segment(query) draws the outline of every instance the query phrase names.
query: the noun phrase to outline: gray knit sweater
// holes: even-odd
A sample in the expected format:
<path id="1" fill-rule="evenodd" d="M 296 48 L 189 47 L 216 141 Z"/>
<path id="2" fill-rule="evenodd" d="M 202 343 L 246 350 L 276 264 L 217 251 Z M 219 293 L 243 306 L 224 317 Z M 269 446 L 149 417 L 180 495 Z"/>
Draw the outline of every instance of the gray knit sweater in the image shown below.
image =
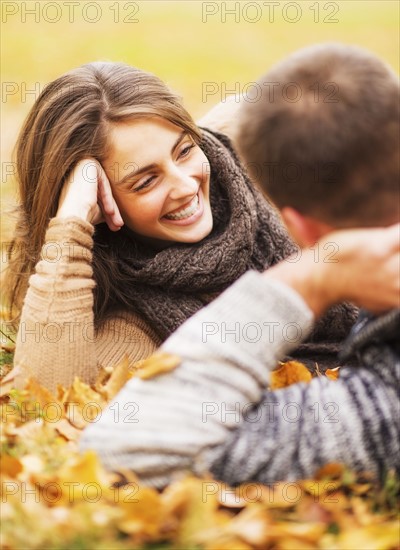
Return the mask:
<path id="1" fill-rule="evenodd" d="M 97 451 L 105 465 L 111 469 L 130 468 L 147 484 L 161 488 L 187 470 L 200 475 L 208 473 L 232 485 L 247 481 L 269 482 L 310 477 L 325 462 L 340 462 L 358 470 L 368 470 L 380 475 L 385 469 L 396 467 L 399 450 L 398 432 L 399 418 L 397 387 L 400 375 L 400 366 L 397 361 L 382 373 L 378 363 L 372 368 L 343 368 L 339 381 L 331 381 L 324 377 L 315 379 L 309 384 L 299 384 L 273 392 L 267 390 L 270 371 L 284 355 L 290 353 L 310 332 L 313 322 L 313 314 L 298 294 L 283 284 L 252 271 L 243 276 L 218 298 L 187 321 L 161 346 L 161 350 L 179 355 L 183 362 L 173 371 L 149 380 L 131 379 L 98 420 L 86 429 L 81 440 L 81 450 L 90 448 Z"/>

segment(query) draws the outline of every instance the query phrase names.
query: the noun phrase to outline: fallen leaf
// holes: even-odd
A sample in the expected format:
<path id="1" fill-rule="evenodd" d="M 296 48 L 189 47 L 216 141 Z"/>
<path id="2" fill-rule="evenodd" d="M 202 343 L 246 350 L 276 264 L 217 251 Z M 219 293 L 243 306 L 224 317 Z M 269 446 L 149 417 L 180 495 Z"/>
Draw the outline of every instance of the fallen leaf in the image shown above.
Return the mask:
<path id="1" fill-rule="evenodd" d="M 360 527 L 356 527 L 340 534 L 338 540 L 338 548 L 344 550 L 394 550 L 399 547 L 400 541 L 400 533 L 398 521 L 392 521 L 384 524 Z"/>
<path id="2" fill-rule="evenodd" d="M 66 416 L 72 425 L 79 429 L 83 429 L 88 423 L 96 421 L 107 402 L 102 395 L 101 395 L 89 386 L 76 378 L 73 384 L 63 397 L 64 404 L 66 408 Z"/>
<path id="3" fill-rule="evenodd" d="M 341 478 L 346 470 L 344 465 L 339 463 L 328 463 L 322 467 L 316 472 L 315 477 L 317 480 L 326 478 L 330 479 L 334 479 Z"/>
<path id="4" fill-rule="evenodd" d="M 177 356 L 166 353 L 160 352 L 154 354 L 150 357 L 142 362 L 137 368 L 135 375 L 142 379 L 149 379 L 162 374 L 166 373 L 175 369 L 181 362 L 181 358 Z"/>
<path id="5" fill-rule="evenodd" d="M 0 471 L 1 475 L 9 477 L 14 478 L 23 470 L 23 466 L 21 462 L 17 458 L 7 455 L 2 455 L 0 462 Z"/>
<path id="6" fill-rule="evenodd" d="M 72 425 L 66 418 L 63 418 L 57 422 L 54 426 L 55 430 L 67 440 L 70 441 L 77 441 L 81 435 L 81 431 Z"/>
<path id="7" fill-rule="evenodd" d="M 118 522 L 118 526 L 121 531 L 127 534 L 134 535 L 140 540 L 144 541 L 154 539 L 159 535 L 162 522 L 163 510 L 159 493 L 154 489 L 137 485 L 131 487 L 126 496 L 119 497 L 119 507 L 123 512 L 123 516 Z"/>
<path id="8" fill-rule="evenodd" d="M 332 380 L 337 380 L 339 377 L 340 367 L 337 367 L 333 369 L 327 369 L 325 372 L 325 376 Z"/>
<path id="9" fill-rule="evenodd" d="M 113 369 L 109 378 L 105 385 L 101 388 L 107 400 L 111 400 L 119 391 L 132 376 L 132 372 L 130 370 L 129 359 L 127 355 L 125 355 L 124 359 Z"/>
<path id="10" fill-rule="evenodd" d="M 313 377 L 305 365 L 296 361 L 290 361 L 282 364 L 278 369 L 271 371 L 270 380 L 270 389 L 274 390 L 286 387 L 292 384 L 302 382 L 309 383 Z"/>
<path id="11" fill-rule="evenodd" d="M 265 546 L 267 542 L 271 540 L 271 530 L 270 519 L 266 510 L 259 506 L 252 504 L 250 504 L 236 516 L 233 519 L 227 529 L 228 532 L 239 537 L 246 543 L 259 547 Z"/>
<path id="12" fill-rule="evenodd" d="M 316 543 L 326 530 L 326 525 L 321 522 L 301 522 L 303 523 L 281 521 L 279 524 L 270 526 L 270 536 L 273 538 L 283 538 L 287 536 L 296 538 L 305 542 Z"/>

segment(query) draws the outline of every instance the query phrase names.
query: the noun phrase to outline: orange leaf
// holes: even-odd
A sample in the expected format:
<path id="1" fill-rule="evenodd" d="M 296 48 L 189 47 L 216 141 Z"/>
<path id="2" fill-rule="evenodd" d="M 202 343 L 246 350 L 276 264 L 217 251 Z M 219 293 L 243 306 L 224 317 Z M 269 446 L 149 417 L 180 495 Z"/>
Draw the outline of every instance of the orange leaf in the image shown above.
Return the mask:
<path id="1" fill-rule="evenodd" d="M 339 376 L 340 367 L 337 367 L 333 369 L 327 369 L 325 373 L 325 376 L 332 380 L 336 380 L 340 377 Z"/>
<path id="2" fill-rule="evenodd" d="M 315 479 L 320 480 L 325 478 L 334 479 L 341 478 L 345 470 L 345 465 L 338 463 L 328 463 L 322 467 L 317 471 L 315 475 Z"/>
<path id="3" fill-rule="evenodd" d="M 7 455 L 3 455 L 0 462 L 1 470 L 1 474 L 14 478 L 24 469 L 21 463 L 17 458 Z"/>
<path id="4" fill-rule="evenodd" d="M 270 385 L 270 389 L 273 390 L 286 387 L 293 384 L 301 382 L 310 383 L 312 376 L 308 369 L 303 364 L 296 361 L 290 361 L 285 363 L 284 363 L 277 369 L 271 372 Z"/>

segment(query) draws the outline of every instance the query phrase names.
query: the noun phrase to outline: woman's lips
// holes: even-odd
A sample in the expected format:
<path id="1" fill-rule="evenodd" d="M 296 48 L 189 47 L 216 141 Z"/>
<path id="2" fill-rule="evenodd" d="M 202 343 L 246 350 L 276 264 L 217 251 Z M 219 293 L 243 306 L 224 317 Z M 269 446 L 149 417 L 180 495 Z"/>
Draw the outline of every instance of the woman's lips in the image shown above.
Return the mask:
<path id="1" fill-rule="evenodd" d="M 172 224 L 181 226 L 190 225 L 196 222 L 203 215 L 204 209 L 204 205 L 202 192 L 200 188 L 198 194 L 189 202 L 187 207 L 182 209 L 178 210 L 178 212 L 184 212 L 184 210 L 189 210 L 195 206 L 195 204 L 191 205 L 196 199 L 197 201 L 196 207 L 194 210 L 193 214 L 179 219 L 172 219 L 163 215 L 162 219 L 169 224 Z"/>

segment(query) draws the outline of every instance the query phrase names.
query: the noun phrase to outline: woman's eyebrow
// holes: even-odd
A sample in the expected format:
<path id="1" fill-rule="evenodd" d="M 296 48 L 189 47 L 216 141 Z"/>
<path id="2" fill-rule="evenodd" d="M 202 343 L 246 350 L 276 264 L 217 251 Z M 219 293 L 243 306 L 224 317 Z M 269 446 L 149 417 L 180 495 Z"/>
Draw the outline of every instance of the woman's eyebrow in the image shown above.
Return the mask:
<path id="1" fill-rule="evenodd" d="M 128 180 L 134 177 L 136 177 L 150 170 L 155 168 L 157 166 L 154 162 L 141 168 L 130 172 L 122 178 L 122 180 L 114 184 L 117 186 L 124 184 Z M 180 143 L 188 133 L 185 129 L 179 135 L 177 139 L 173 145 L 171 149 L 171 156 Z"/>

